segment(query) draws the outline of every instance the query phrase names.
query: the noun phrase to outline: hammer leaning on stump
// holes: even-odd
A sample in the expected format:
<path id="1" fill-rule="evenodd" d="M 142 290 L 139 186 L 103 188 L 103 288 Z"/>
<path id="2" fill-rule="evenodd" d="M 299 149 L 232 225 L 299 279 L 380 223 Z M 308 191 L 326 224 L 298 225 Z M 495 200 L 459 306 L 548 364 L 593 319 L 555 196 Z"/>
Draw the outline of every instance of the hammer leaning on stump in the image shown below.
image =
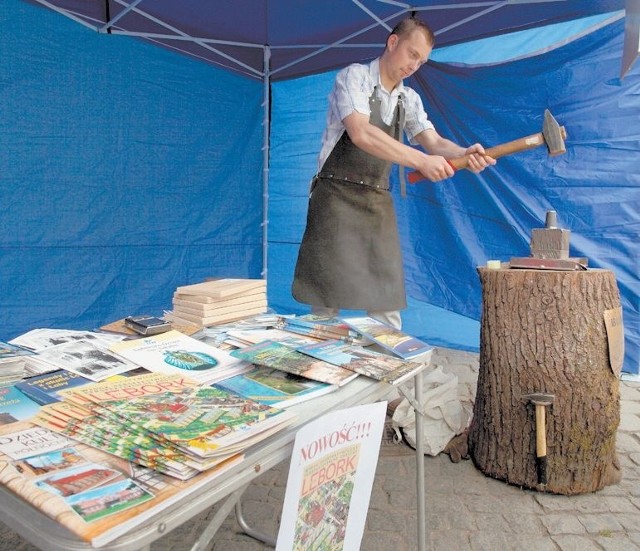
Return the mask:
<path id="1" fill-rule="evenodd" d="M 547 485 L 547 475 L 546 468 L 547 464 L 546 429 L 546 413 L 545 408 L 553 403 L 555 396 L 551 394 L 539 393 L 525 394 L 521 397 L 535 405 L 535 421 L 536 443 L 536 456 L 537 478 L 538 484 L 543 485 Z"/>

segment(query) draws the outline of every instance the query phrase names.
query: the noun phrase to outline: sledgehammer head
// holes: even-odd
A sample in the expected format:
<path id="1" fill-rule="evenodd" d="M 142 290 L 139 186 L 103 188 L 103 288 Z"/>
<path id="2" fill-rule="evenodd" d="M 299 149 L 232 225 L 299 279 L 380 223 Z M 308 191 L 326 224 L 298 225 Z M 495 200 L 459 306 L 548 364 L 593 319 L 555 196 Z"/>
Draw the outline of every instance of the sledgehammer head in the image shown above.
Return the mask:
<path id="1" fill-rule="evenodd" d="M 529 401 L 535 405 L 542 406 L 548 406 L 552 404 L 556 396 L 552 394 L 540 393 L 533 393 L 531 394 L 527 394 L 522 396 L 523 399 Z"/>
<path id="2" fill-rule="evenodd" d="M 550 157 L 562 154 L 566 152 L 564 140 L 566 139 L 567 135 L 564 127 L 560 126 L 549 110 L 547 109 L 544 114 L 543 128 L 542 133 L 549 152 Z"/>

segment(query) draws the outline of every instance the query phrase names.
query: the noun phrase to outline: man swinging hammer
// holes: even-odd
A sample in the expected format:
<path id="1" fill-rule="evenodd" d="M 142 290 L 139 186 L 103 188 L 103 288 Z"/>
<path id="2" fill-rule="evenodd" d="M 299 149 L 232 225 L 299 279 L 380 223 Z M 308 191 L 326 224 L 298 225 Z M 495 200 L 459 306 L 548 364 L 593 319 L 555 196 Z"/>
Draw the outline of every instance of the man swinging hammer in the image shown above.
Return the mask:
<path id="1" fill-rule="evenodd" d="M 434 182 L 451 177 L 455 172 L 446 159 L 470 155 L 467 168 L 477 173 L 495 162 L 479 143 L 465 148 L 439 135 L 425 113 L 420 97 L 414 90 L 403 85 L 403 80 L 417 71 L 428 59 L 434 44 L 434 34 L 424 22 L 412 17 L 401 21 L 391 32 L 382 55 L 367 65 L 353 64 L 338 73 L 330 98 L 330 104 L 319 159 L 319 171 L 312 181 L 306 227 L 295 270 L 292 292 L 295 299 L 312 306 L 312 313 L 335 317 L 341 309 L 364 310 L 369 316 L 401 329 L 400 311 L 406 307 L 404 279 L 396 216 L 389 188 L 389 174 L 393 163 L 412 168 Z M 406 133 L 412 144 L 421 146 L 426 153 L 402 143 L 402 132 Z"/>

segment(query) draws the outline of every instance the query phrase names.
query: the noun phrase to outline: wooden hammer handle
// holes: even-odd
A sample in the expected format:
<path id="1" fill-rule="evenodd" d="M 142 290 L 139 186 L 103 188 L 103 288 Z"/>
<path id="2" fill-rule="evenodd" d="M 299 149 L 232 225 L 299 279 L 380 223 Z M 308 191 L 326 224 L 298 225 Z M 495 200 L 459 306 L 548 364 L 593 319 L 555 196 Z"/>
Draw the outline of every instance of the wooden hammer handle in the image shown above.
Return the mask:
<path id="1" fill-rule="evenodd" d="M 488 148 L 485 151 L 487 155 L 496 159 L 508 155 L 535 148 L 545 143 L 543 134 L 541 132 Z M 448 160 L 448 163 L 456 170 L 465 169 L 468 165 L 470 154 L 464 156 Z M 415 183 L 426 178 L 418 171 L 413 171 L 408 174 L 407 178 L 410 183 Z"/>
<path id="2" fill-rule="evenodd" d="M 547 456 L 546 435 L 546 423 L 545 406 L 536 404 L 535 406 L 536 422 L 536 454 L 538 458 Z"/>
<path id="3" fill-rule="evenodd" d="M 536 460 L 537 480 L 539 484 L 546 485 L 547 483 L 547 459 L 546 432 L 545 405 L 535 404 L 536 424 Z"/>

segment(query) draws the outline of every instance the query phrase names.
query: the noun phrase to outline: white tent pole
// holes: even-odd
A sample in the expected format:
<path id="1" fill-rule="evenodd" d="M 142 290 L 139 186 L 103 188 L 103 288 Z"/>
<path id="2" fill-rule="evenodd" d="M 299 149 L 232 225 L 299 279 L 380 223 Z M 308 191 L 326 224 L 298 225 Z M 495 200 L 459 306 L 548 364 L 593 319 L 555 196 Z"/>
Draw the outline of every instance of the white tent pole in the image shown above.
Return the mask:
<path id="1" fill-rule="evenodd" d="M 640 56 L 640 0 L 626 0 L 625 9 L 626 16 L 625 23 L 623 54 L 620 78 L 623 79 L 625 75 L 631 67 L 636 59 Z"/>
<path id="2" fill-rule="evenodd" d="M 263 91 L 263 220 L 262 224 L 263 234 L 263 261 L 262 278 L 267 280 L 268 264 L 268 228 L 269 182 L 270 132 L 270 63 L 271 51 L 268 45 L 264 49 Z"/>

